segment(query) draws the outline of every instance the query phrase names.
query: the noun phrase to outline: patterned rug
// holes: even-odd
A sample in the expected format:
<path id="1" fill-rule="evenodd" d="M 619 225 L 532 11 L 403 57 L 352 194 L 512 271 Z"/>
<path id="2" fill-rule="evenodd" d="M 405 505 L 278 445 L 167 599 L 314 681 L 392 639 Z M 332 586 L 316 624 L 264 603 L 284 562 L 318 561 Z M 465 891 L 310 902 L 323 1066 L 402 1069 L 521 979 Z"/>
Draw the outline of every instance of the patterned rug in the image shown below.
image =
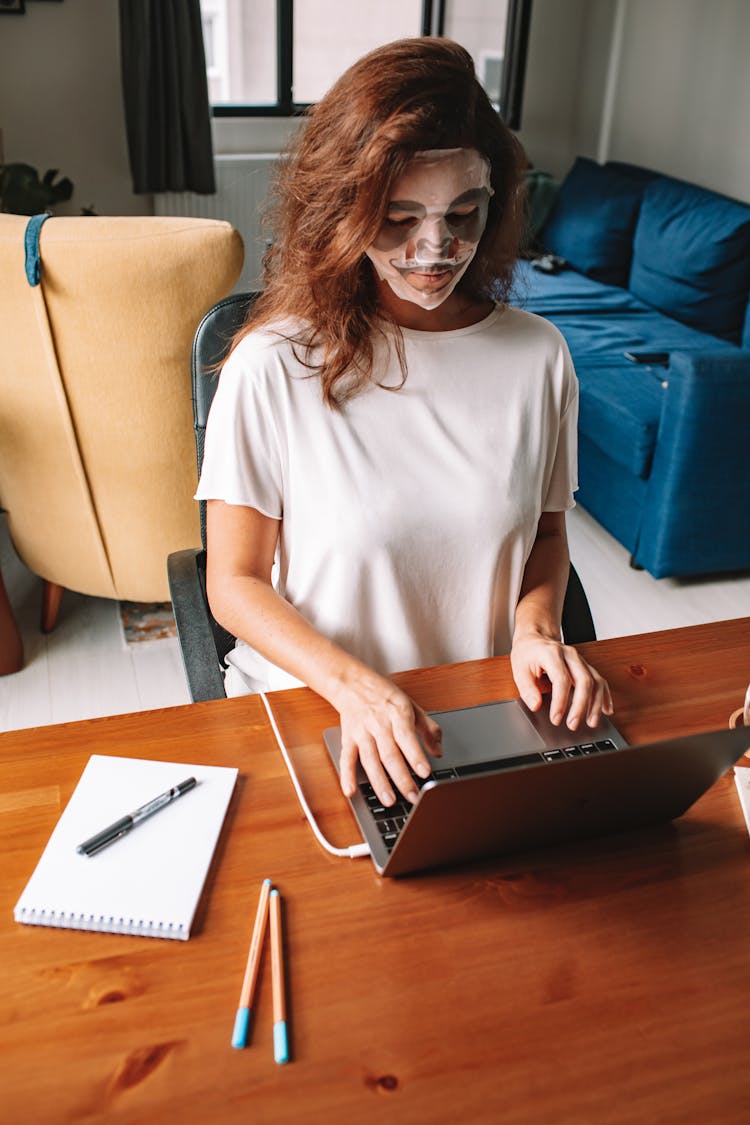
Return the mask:
<path id="1" fill-rule="evenodd" d="M 127 645 L 148 643 L 168 639 L 176 638 L 177 634 L 171 603 L 140 603 L 121 601 L 120 606 L 120 615 L 123 631 L 124 640 Z"/>

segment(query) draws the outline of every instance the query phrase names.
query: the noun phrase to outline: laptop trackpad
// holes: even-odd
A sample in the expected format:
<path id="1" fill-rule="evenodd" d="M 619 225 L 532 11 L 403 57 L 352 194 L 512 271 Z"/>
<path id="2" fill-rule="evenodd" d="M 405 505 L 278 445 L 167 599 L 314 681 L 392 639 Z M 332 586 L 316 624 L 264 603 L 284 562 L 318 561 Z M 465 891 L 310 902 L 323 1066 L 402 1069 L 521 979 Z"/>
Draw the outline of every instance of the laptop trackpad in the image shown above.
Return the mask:
<path id="1" fill-rule="evenodd" d="M 443 730 L 443 757 L 435 761 L 435 769 L 503 758 L 547 749 L 547 745 L 523 710 L 521 704 L 514 699 L 457 710 L 431 713 Z"/>

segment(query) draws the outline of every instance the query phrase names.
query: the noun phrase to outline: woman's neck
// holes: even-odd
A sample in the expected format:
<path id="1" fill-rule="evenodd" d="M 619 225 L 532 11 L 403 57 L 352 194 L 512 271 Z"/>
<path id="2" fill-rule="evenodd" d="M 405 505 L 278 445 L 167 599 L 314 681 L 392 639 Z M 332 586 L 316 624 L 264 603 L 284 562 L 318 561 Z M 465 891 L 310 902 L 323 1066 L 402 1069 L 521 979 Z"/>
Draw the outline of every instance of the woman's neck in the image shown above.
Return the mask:
<path id="1" fill-rule="evenodd" d="M 468 297 L 457 290 L 450 294 L 446 300 L 436 308 L 431 310 L 424 309 L 416 303 L 399 298 L 385 281 L 379 280 L 378 284 L 380 305 L 400 327 L 422 331 L 436 332 L 449 331 L 471 326 L 488 316 L 494 306 L 493 301 L 479 301 Z"/>

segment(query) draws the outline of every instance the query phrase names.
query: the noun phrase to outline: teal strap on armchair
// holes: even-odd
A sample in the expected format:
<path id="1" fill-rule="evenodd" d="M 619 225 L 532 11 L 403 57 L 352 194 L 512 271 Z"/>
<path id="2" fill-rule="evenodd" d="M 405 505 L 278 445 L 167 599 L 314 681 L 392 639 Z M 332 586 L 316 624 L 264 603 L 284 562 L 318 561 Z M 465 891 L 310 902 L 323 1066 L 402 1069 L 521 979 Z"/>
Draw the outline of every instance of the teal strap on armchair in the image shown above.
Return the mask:
<path id="1" fill-rule="evenodd" d="M 49 211 L 30 217 L 24 234 L 25 266 L 26 277 L 30 286 L 34 287 L 40 284 L 41 276 L 40 233 L 43 223 L 51 216 Z"/>

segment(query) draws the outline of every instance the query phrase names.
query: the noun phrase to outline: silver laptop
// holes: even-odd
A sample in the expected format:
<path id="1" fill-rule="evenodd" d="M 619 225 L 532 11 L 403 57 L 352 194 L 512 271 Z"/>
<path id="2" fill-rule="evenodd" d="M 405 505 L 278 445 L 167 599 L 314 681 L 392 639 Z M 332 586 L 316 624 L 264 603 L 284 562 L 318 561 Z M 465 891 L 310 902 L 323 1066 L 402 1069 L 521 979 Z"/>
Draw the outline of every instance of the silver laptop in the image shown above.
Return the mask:
<path id="1" fill-rule="evenodd" d="M 420 795 L 413 806 L 404 799 L 387 808 L 381 805 L 363 770 L 358 766 L 358 790 L 349 801 L 379 874 L 399 877 L 424 869 L 667 822 L 683 814 L 750 746 L 750 733 L 744 728 L 692 735 L 631 748 L 607 718 L 594 729 L 585 727 L 574 734 L 549 722 L 547 699 L 540 713 L 531 713 L 520 700 L 514 699 L 432 714 L 443 730 L 443 757 L 431 760 L 434 773 L 425 781 L 415 776 Z M 324 730 L 324 740 L 338 773 L 341 745 L 340 727 Z"/>

